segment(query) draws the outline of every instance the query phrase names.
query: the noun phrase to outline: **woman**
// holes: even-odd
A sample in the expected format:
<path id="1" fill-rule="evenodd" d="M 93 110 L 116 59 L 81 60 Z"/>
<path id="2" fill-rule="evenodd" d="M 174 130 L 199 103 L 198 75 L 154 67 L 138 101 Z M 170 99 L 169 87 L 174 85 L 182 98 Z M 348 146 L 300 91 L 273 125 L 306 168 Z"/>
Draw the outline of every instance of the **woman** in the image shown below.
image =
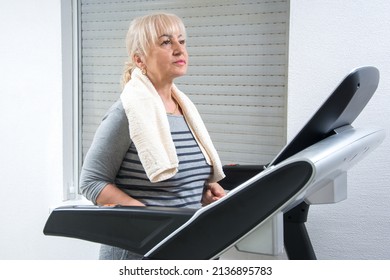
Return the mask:
<path id="1" fill-rule="evenodd" d="M 116 204 L 128 206 L 160 206 L 197 208 L 217 200 L 225 195 L 225 191 L 217 182 L 224 177 L 221 162 L 204 125 L 194 105 L 173 83 L 174 79 L 185 74 L 188 66 L 188 56 L 186 48 L 186 33 L 183 23 L 177 16 L 169 14 L 154 14 L 134 19 L 129 28 L 126 40 L 129 58 L 124 75 L 124 88 L 119 100 L 112 106 L 104 118 L 96 133 L 92 144 L 86 156 L 80 178 L 81 192 L 96 205 Z M 103 245 L 100 251 L 100 259 L 138 259 L 143 257 L 122 249 Z"/>

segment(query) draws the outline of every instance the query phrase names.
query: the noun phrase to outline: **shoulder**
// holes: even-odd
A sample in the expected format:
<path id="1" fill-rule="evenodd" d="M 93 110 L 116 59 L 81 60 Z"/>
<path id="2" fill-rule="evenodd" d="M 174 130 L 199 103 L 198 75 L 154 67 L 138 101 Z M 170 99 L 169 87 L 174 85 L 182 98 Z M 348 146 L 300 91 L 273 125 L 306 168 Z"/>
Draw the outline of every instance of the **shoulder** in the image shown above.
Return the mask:
<path id="1" fill-rule="evenodd" d="M 105 120 L 109 118 L 120 120 L 124 120 L 123 119 L 127 120 L 124 108 L 123 107 L 121 100 L 119 99 L 110 107 L 106 113 L 103 118 L 103 120 Z"/>
<path id="2" fill-rule="evenodd" d="M 129 137 L 129 130 L 128 121 L 124 110 L 122 104 L 122 103 L 119 99 L 110 107 L 104 116 L 100 125 L 98 129 L 99 134 L 115 136 L 121 135 Z"/>
<path id="3" fill-rule="evenodd" d="M 102 120 L 102 123 L 108 123 L 118 129 L 119 128 L 123 128 L 127 130 L 128 130 L 128 120 L 124 109 L 121 101 L 120 99 L 114 103 L 108 110 L 104 116 Z"/>

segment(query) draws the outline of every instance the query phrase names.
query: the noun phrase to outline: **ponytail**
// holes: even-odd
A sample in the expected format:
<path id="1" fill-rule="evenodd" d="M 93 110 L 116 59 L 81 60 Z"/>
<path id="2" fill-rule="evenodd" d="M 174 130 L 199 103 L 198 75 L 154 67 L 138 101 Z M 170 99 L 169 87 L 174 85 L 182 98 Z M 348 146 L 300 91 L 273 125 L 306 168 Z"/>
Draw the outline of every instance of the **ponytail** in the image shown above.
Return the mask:
<path id="1" fill-rule="evenodd" d="M 129 61 L 125 63 L 124 70 L 122 75 L 122 79 L 121 83 L 122 89 L 123 89 L 127 82 L 130 81 L 132 72 L 135 67 L 134 63 L 131 61 Z"/>

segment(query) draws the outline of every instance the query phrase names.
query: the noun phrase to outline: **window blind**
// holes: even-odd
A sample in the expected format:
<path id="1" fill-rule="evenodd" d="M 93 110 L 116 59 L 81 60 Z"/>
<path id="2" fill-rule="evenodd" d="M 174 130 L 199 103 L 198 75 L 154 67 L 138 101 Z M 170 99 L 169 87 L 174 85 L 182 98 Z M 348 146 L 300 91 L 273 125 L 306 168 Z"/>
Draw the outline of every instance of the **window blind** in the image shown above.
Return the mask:
<path id="1" fill-rule="evenodd" d="M 223 163 L 254 164 L 266 164 L 280 151 L 286 141 L 286 97 L 288 1 L 220 0 L 198 0 L 186 1 L 176 0 L 158 1 L 80 0 L 81 46 L 81 70 L 82 118 L 81 125 L 82 151 L 83 157 L 90 145 L 96 130 L 108 108 L 118 99 L 121 91 L 120 82 L 124 63 L 127 58 L 125 44 L 125 37 L 130 21 L 135 17 L 154 12 L 163 11 L 176 14 L 182 18 L 187 30 L 187 46 L 189 54 L 189 69 L 187 75 L 176 80 L 176 84 L 197 106 L 204 120 Z"/>

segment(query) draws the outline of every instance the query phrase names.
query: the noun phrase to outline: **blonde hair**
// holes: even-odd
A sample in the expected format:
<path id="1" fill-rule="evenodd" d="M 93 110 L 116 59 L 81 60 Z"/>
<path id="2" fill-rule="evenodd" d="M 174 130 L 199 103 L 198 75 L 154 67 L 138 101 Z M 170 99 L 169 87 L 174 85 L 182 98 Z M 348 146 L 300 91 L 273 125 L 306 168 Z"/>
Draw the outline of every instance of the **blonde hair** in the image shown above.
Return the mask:
<path id="1" fill-rule="evenodd" d="M 122 87 L 131 79 L 131 72 L 137 67 L 134 62 L 134 56 L 146 57 L 151 47 L 158 42 L 159 37 L 163 34 L 171 34 L 178 32 L 185 37 L 185 27 L 181 19 L 177 16 L 173 14 L 162 13 L 158 13 L 136 18 L 132 21 L 128 30 L 126 38 L 126 46 L 129 60 L 125 63 L 125 67 L 122 79 Z"/>

